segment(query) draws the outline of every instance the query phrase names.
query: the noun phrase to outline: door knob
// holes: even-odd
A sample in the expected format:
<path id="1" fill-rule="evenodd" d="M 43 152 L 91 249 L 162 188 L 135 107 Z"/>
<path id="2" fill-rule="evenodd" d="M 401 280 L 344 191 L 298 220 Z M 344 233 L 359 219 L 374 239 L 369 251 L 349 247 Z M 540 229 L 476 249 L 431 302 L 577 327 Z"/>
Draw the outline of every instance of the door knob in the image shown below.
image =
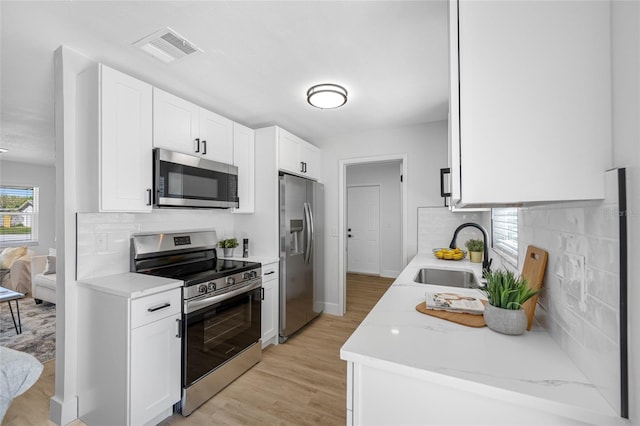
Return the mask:
<path id="1" fill-rule="evenodd" d="M 351 238 L 353 236 L 350 234 L 348 234 L 348 238 Z"/>

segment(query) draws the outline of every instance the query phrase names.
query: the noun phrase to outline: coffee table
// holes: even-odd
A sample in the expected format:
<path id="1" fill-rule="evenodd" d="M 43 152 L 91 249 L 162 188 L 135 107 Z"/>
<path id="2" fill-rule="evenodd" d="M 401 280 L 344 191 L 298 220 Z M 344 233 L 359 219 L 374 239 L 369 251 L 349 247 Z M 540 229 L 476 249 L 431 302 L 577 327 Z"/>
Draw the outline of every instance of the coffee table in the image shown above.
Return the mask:
<path id="1" fill-rule="evenodd" d="M 5 301 L 8 303 L 13 321 L 15 329 L 17 334 L 21 334 L 22 332 L 18 300 L 24 298 L 26 294 L 20 293 L 0 286 L 0 303 Z M 11 305 L 11 301 L 15 301 L 17 318 L 17 322 L 14 314 L 13 309 Z"/>

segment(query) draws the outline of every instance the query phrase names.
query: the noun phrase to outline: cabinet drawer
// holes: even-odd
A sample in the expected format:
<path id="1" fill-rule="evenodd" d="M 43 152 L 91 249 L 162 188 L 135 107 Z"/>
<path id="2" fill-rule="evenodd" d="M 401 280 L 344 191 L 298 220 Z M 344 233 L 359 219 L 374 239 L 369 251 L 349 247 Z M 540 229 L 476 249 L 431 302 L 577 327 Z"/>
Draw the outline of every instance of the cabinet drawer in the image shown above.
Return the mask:
<path id="1" fill-rule="evenodd" d="M 268 281 L 279 278 L 278 277 L 279 273 L 278 263 L 270 263 L 272 264 L 267 264 L 262 266 L 262 279 L 264 283 L 264 281 Z"/>
<path id="2" fill-rule="evenodd" d="M 133 300 L 131 307 L 131 327 L 135 328 L 169 316 L 181 312 L 181 290 L 178 288 L 173 290 L 164 292 Z"/>

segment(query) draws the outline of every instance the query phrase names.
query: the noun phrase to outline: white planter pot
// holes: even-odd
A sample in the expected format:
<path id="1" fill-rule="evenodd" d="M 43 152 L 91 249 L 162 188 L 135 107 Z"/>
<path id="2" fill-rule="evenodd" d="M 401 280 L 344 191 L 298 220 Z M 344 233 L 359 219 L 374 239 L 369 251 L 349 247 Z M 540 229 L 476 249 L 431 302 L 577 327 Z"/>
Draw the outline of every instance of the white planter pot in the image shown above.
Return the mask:
<path id="1" fill-rule="evenodd" d="M 512 335 L 518 335 L 523 334 L 527 327 L 527 317 L 524 309 L 512 310 L 500 308 L 487 304 L 484 311 L 484 318 L 487 325 L 490 329 L 503 334 Z"/>
<path id="2" fill-rule="evenodd" d="M 226 258 L 233 257 L 233 254 L 234 248 L 223 248 L 223 256 Z"/>

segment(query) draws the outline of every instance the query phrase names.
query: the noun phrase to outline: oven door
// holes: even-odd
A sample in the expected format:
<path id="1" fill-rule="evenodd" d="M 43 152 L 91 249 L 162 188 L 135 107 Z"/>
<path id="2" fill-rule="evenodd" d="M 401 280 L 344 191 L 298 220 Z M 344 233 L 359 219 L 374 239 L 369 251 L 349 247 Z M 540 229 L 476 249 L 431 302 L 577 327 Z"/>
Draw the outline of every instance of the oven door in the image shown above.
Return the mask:
<path id="1" fill-rule="evenodd" d="M 154 183 L 155 205 L 159 207 L 187 207 L 220 208 L 239 207 L 239 202 L 237 191 L 237 167 L 227 164 L 157 148 L 154 151 Z"/>
<path id="2" fill-rule="evenodd" d="M 208 299 L 211 303 L 192 312 L 185 314 L 183 325 L 183 366 L 182 382 L 183 388 L 187 388 L 253 344 L 259 341 L 261 337 L 261 305 L 262 293 L 261 280 L 257 280 L 247 289 L 242 291 L 238 290 L 199 301 L 199 305 L 206 304 Z"/>

